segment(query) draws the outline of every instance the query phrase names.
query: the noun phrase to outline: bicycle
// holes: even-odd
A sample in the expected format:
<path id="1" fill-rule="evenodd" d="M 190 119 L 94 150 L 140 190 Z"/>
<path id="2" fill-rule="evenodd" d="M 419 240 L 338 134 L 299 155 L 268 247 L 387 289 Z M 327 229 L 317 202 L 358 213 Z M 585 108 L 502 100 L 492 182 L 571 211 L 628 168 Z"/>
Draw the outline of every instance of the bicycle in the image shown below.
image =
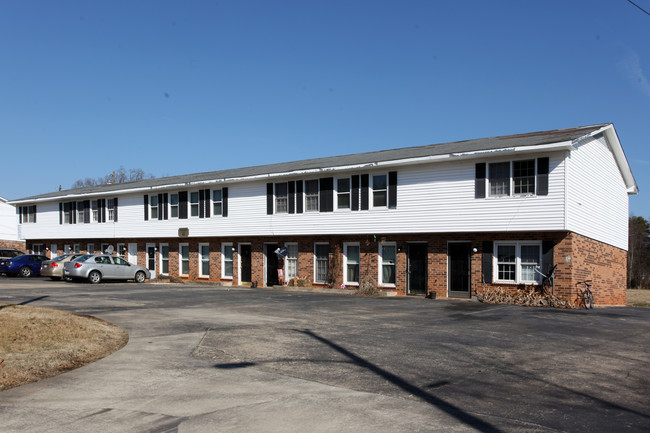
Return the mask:
<path id="1" fill-rule="evenodd" d="M 542 289 L 542 295 L 555 295 L 555 286 L 554 282 L 555 278 L 555 272 L 558 264 L 554 264 L 550 269 L 547 274 L 542 273 L 539 266 L 535 267 L 535 272 L 539 273 L 543 277 L 541 285 Z"/>
<path id="2" fill-rule="evenodd" d="M 587 280 L 577 283 L 584 285 L 584 289 L 581 293 L 581 298 L 585 309 L 592 309 L 594 302 L 593 294 L 591 290 L 592 280 Z"/>

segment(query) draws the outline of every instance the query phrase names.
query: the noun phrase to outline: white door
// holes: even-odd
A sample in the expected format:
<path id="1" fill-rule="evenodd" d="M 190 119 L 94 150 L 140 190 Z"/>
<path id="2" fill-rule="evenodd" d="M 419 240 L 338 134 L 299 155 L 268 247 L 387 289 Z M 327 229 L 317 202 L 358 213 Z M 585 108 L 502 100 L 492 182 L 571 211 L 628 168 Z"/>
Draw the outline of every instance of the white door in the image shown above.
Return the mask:
<path id="1" fill-rule="evenodd" d="M 133 264 L 138 264 L 137 261 L 137 243 L 129 243 L 128 246 L 128 261 Z"/>

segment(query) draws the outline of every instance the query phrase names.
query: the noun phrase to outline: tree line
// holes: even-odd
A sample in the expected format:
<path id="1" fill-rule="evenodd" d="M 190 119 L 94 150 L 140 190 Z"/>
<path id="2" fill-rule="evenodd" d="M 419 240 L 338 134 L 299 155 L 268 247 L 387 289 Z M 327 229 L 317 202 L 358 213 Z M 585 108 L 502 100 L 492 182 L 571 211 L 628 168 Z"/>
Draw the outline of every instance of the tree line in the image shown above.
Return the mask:
<path id="1" fill-rule="evenodd" d="M 642 217 L 636 216 L 632 216 L 629 220 L 628 260 L 628 288 L 637 288 L 650 289 L 650 222 Z"/>
<path id="2" fill-rule="evenodd" d="M 94 178 L 87 177 L 84 179 L 79 179 L 73 183 L 72 188 L 78 188 L 101 185 L 119 183 L 123 183 L 155 178 L 154 175 L 145 173 L 141 168 L 133 169 L 125 169 L 122 165 L 120 168 L 102 177 Z"/>

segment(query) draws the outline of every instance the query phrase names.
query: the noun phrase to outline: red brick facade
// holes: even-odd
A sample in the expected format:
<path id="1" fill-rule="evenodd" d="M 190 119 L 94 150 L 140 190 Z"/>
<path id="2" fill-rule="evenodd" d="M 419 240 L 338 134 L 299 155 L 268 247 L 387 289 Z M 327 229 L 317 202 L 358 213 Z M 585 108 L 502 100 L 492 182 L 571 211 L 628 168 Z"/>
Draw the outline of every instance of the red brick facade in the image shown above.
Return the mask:
<path id="1" fill-rule="evenodd" d="M 462 242 L 469 246 L 470 271 L 469 282 L 472 296 L 489 288 L 500 287 L 508 291 L 522 290 L 525 286 L 518 284 L 494 284 L 490 281 L 484 281 L 484 246 L 494 241 L 538 241 L 551 243 L 553 263 L 558 265 L 556 273 L 555 288 L 557 297 L 578 303 L 579 297 L 578 283 L 585 280 L 592 280 L 596 305 L 626 305 L 626 289 L 627 255 L 625 251 L 571 232 L 541 232 L 535 233 L 460 233 L 405 235 L 378 235 L 303 237 L 208 238 L 140 239 L 113 239 L 110 245 L 138 243 L 138 263 L 146 266 L 146 244 L 153 244 L 159 249 L 162 242 L 169 245 L 169 276 L 179 277 L 179 245 L 186 242 L 189 246 L 189 274 L 183 279 L 219 282 L 226 284 L 238 284 L 240 263 L 239 246 L 243 244 L 251 244 L 252 282 L 263 287 L 265 280 L 265 244 L 283 246 L 287 243 L 298 243 L 298 276 L 314 282 L 315 266 L 314 244 L 325 243 L 330 245 L 329 263 L 330 269 L 328 286 L 340 287 L 344 280 L 343 243 L 358 243 L 360 250 L 360 281 L 368 279 L 377 285 L 379 274 L 379 244 L 383 242 L 394 243 L 397 250 L 395 271 L 396 285 L 380 288 L 393 291 L 400 295 L 407 295 L 407 257 L 408 245 L 412 243 L 426 244 L 427 258 L 427 269 L 426 282 L 427 292 L 441 298 L 448 298 L 448 246 L 450 242 Z M 222 278 L 222 243 L 233 244 L 233 278 Z M 210 277 L 199 277 L 199 243 L 209 243 Z M 90 239 L 86 240 L 51 240 L 29 243 L 50 245 L 79 244 L 83 253 L 86 245 L 93 242 L 97 249 L 104 241 Z M 159 275 L 161 268 L 160 255 L 156 252 L 156 268 Z"/>
<path id="2" fill-rule="evenodd" d="M 22 251 L 27 251 L 26 249 L 26 245 L 24 241 L 16 241 L 4 240 L 0 240 L 0 248 L 13 249 L 19 250 Z"/>

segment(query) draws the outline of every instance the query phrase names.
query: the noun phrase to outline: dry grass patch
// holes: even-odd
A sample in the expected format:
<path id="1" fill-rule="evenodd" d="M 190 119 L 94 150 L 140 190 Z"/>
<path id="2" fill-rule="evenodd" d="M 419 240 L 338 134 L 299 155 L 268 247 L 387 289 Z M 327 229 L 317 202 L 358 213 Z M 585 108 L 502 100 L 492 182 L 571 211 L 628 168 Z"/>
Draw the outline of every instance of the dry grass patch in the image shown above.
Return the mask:
<path id="1" fill-rule="evenodd" d="M 650 307 L 650 290 L 632 289 L 627 290 L 627 302 L 628 306 L 643 307 Z"/>
<path id="2" fill-rule="evenodd" d="M 0 390 L 4 390 L 49 377 L 77 368 L 102 358 L 122 348 L 128 341 L 128 334 L 121 328 L 99 319 L 43 308 L 9 305 L 0 305 Z"/>

